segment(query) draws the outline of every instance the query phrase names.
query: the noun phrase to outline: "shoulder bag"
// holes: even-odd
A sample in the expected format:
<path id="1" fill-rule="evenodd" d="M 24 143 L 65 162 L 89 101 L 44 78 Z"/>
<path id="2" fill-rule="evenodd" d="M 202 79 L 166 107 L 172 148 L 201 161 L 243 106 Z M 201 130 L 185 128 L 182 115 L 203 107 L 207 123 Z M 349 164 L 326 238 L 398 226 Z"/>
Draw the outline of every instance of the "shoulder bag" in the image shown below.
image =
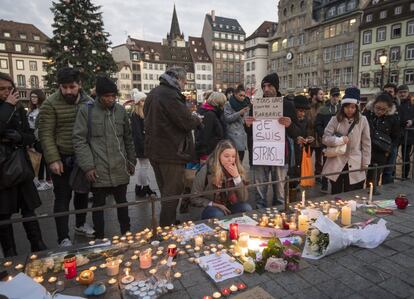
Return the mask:
<path id="1" fill-rule="evenodd" d="M 340 156 L 344 155 L 346 153 L 347 145 L 348 144 L 342 144 L 344 145 L 333 146 L 329 146 L 325 149 L 324 150 L 324 155 L 328 158 Z M 348 136 L 349 135 L 356 124 L 356 122 L 354 121 L 349 128 L 346 136 Z M 335 136 L 338 137 L 343 137 L 341 134 L 337 133 L 335 133 Z M 338 131 L 340 124 L 340 123 L 339 122 L 337 129 Z"/>

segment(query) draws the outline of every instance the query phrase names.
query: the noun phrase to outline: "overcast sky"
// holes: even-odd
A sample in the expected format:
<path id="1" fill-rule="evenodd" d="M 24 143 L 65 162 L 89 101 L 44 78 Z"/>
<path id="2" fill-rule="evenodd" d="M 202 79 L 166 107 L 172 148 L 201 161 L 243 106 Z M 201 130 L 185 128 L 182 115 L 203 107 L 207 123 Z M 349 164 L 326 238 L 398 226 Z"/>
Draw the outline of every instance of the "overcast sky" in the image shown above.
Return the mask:
<path id="1" fill-rule="evenodd" d="M 189 36 L 201 36 L 205 14 L 214 9 L 217 16 L 223 16 L 237 19 L 248 36 L 264 21 L 277 21 L 277 1 L 271 0 L 194 0 L 91 0 L 102 8 L 105 30 L 111 34 L 110 38 L 114 46 L 124 43 L 128 34 L 135 38 L 160 42 L 166 35 L 170 28 L 174 2 L 176 5 L 177 13 L 181 31 L 183 31 L 187 41 Z M 50 9 L 52 1 L 48 0 L 1 0 L 0 19 L 12 20 L 17 22 L 32 23 L 50 37 L 52 33 L 51 24 L 54 20 Z"/>

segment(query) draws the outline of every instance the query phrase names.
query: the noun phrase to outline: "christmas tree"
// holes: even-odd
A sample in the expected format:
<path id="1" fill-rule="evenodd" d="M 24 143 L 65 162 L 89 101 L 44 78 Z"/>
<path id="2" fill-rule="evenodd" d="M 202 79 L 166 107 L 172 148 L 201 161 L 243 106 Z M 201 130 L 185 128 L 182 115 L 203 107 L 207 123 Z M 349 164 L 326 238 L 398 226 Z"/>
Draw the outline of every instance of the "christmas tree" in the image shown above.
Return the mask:
<path id="1" fill-rule="evenodd" d="M 53 35 L 49 42 L 49 49 L 47 54 L 49 61 L 45 78 L 49 90 L 53 91 L 57 88 L 56 73 L 60 68 L 68 66 L 78 68 L 82 74 L 82 85 L 84 90 L 88 92 L 95 84 L 95 79 L 97 74 L 105 74 L 110 76 L 118 70 L 111 54 L 107 51 L 111 43 L 108 39 L 109 35 L 103 28 L 102 14 L 100 11 L 100 6 L 93 5 L 90 0 L 59 0 L 59 2 L 54 2 L 51 10 L 54 14 Z"/>

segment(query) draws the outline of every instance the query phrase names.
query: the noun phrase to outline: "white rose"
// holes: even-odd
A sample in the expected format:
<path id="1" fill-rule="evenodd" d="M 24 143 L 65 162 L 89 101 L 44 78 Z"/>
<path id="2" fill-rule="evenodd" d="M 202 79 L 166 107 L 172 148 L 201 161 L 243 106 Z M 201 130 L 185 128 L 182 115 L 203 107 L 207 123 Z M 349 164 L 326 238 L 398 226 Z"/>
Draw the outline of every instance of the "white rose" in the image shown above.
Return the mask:
<path id="1" fill-rule="evenodd" d="M 313 244 L 314 243 L 317 242 L 318 238 L 318 237 L 312 234 L 311 233 L 310 240 Z"/>
<path id="2" fill-rule="evenodd" d="M 311 231 L 311 235 L 314 236 L 318 236 L 320 232 L 319 231 L 318 229 L 314 229 Z"/>
<path id="3" fill-rule="evenodd" d="M 311 250 L 314 252 L 318 252 L 319 250 L 319 246 L 317 244 L 313 244 L 311 247 Z"/>

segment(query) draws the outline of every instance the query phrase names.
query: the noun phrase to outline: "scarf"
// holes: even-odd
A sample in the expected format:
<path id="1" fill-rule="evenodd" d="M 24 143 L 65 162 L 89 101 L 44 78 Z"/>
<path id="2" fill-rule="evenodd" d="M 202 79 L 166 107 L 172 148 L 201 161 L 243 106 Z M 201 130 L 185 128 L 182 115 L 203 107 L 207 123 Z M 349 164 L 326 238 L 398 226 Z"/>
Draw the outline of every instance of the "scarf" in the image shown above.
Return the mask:
<path id="1" fill-rule="evenodd" d="M 174 88 L 175 88 L 181 92 L 181 89 L 177 79 L 165 73 L 160 76 L 160 79 L 162 79 L 168 84 Z"/>
<path id="2" fill-rule="evenodd" d="M 234 110 L 237 112 L 250 105 L 250 101 L 248 97 L 245 97 L 243 101 L 240 101 L 235 98 L 235 96 L 232 96 L 229 101 L 232 108 Z"/>
<path id="3" fill-rule="evenodd" d="M 238 198 L 237 194 L 235 190 L 231 190 L 233 191 L 220 191 L 214 195 L 214 202 L 227 206 L 232 205 L 238 202 Z M 213 184 L 213 187 L 217 188 L 217 190 L 219 190 L 223 188 L 230 188 L 235 187 L 235 184 L 232 176 L 224 169 L 223 169 L 225 176 L 225 178 L 222 183 L 221 187 L 218 187 Z"/>
<path id="4" fill-rule="evenodd" d="M 213 106 L 206 102 L 202 104 L 201 108 L 205 110 L 210 110 L 208 111 L 216 110 L 216 107 Z"/>

